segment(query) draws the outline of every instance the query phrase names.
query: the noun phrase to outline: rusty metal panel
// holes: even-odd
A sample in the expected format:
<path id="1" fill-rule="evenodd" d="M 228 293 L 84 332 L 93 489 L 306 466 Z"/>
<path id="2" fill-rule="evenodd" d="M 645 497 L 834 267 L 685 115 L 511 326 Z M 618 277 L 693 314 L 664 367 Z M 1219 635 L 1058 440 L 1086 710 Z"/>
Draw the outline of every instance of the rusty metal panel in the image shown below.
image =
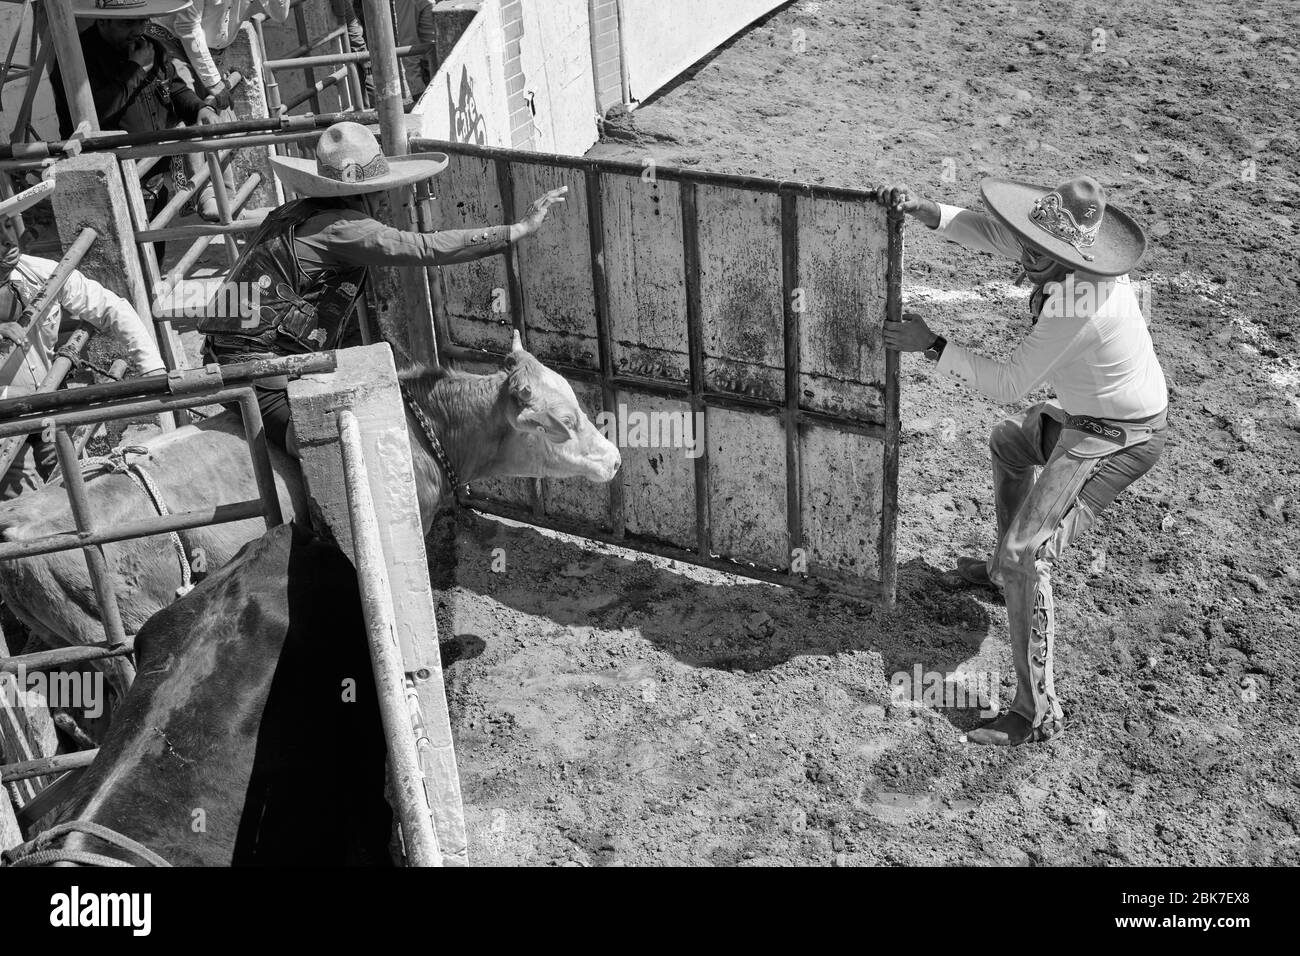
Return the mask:
<path id="1" fill-rule="evenodd" d="M 741 562 L 751 562 L 769 569 L 789 569 L 791 559 L 786 517 L 786 452 L 783 423 L 777 416 L 710 407 L 707 412 L 708 472 L 710 519 L 713 552 Z"/>
<path id="2" fill-rule="evenodd" d="M 880 554 L 884 482 L 884 443 L 879 439 L 828 427 L 805 425 L 801 431 L 802 472 L 800 476 L 804 539 L 810 573 L 820 577 L 877 581 L 881 578 Z"/>
<path id="3" fill-rule="evenodd" d="M 600 368 L 591 257 L 588 247 L 588 201 L 583 170 L 512 163 L 515 215 L 523 216 L 533 201 L 548 190 L 568 186 L 564 205 L 553 210 L 542 229 L 519 244 L 518 257 L 528 349 L 541 360 L 596 370 Z"/>
<path id="4" fill-rule="evenodd" d="M 685 290 L 683 284 L 682 216 L 679 183 L 650 177 L 648 172 L 644 177 L 613 175 L 603 177 L 602 209 L 605 262 L 608 280 L 614 372 L 686 382 L 689 377 Z"/>
<path id="5" fill-rule="evenodd" d="M 695 489 L 693 460 L 665 439 L 665 426 L 691 411 L 688 401 L 619 391 L 619 443 L 623 459 L 624 509 L 627 533 L 691 549 L 695 544 Z"/>
<path id="6" fill-rule="evenodd" d="M 886 281 L 889 252 L 885 210 L 876 204 L 823 199 L 801 199 L 799 214 L 799 287 L 802 291 L 800 322 L 800 389 L 802 407 L 884 424 L 885 352 L 881 337 L 887 292 Z"/>
<path id="7" fill-rule="evenodd" d="M 431 270 L 430 281 L 442 283 L 442 302 L 452 343 L 469 347 L 505 350 L 510 340 L 511 296 L 505 257 L 495 256 Z M 434 194 L 431 201 L 434 225 L 438 229 L 482 228 L 508 221 L 501 195 L 494 161 L 478 157 L 450 153 L 448 168 L 428 182 Z"/>
<path id="8" fill-rule="evenodd" d="M 896 571 L 894 534 L 898 461 L 898 357 L 883 347 L 882 323 L 901 312 L 902 225 L 865 192 L 703 172 L 431 142 L 418 145 L 479 158 L 481 178 L 505 188 L 507 215 L 556 183 L 570 184 L 569 203 L 558 215 L 550 242 L 503 257 L 503 281 L 514 293 L 509 316 L 536 354 L 570 379 L 590 416 L 613 412 L 613 437 L 623 454 L 623 470 L 609 486 L 547 481 L 539 497 L 532 483 L 501 484 L 501 513 L 655 553 L 783 583 L 825 582 L 845 592 L 892 601 Z M 492 351 L 504 353 L 507 331 L 503 326 Z M 456 359 L 477 362 L 481 356 L 462 351 Z"/>
<path id="9" fill-rule="evenodd" d="M 697 195 L 700 265 L 700 292 L 704 355 L 704 382 L 707 390 L 758 396 L 780 402 L 783 392 L 783 324 L 781 238 L 781 200 L 777 194 L 700 185 Z"/>

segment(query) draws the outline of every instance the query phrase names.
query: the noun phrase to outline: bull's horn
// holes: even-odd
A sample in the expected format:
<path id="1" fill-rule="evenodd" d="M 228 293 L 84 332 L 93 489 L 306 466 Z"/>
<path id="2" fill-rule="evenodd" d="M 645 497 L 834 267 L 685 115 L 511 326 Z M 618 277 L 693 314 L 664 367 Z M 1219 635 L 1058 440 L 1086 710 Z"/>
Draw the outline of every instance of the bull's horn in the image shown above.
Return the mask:
<path id="1" fill-rule="evenodd" d="M 513 330 L 512 345 L 511 352 L 519 352 L 524 351 L 519 329 Z"/>

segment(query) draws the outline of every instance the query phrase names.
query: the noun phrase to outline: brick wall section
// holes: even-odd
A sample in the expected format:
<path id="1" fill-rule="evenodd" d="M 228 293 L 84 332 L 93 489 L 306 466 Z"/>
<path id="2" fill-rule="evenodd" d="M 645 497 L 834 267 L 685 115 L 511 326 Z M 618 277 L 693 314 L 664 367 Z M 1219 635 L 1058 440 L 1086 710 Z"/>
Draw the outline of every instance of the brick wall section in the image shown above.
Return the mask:
<path id="1" fill-rule="evenodd" d="M 532 112 L 528 104 L 526 82 L 522 66 L 521 47 L 524 34 L 523 7 L 522 0 L 503 0 L 500 6 L 508 113 L 511 145 L 516 148 L 530 149 L 533 144 Z"/>
<path id="2" fill-rule="evenodd" d="M 593 69 L 598 101 L 602 112 L 617 104 L 622 102 L 622 86 L 621 63 L 617 9 L 617 0 L 591 0 L 590 10 L 594 60 Z"/>

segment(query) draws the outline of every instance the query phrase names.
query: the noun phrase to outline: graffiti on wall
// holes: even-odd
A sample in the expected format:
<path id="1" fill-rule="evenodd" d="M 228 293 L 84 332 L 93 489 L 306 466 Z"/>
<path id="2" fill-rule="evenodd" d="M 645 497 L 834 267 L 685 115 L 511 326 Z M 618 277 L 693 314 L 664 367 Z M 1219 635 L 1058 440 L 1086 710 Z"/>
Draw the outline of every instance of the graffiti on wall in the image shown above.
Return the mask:
<path id="1" fill-rule="evenodd" d="M 474 85 L 466 67 L 462 66 L 458 97 L 453 98 L 451 90 L 451 76 L 447 74 L 447 90 L 450 122 L 449 139 L 454 142 L 469 143 L 486 146 L 487 138 L 486 120 L 479 110 L 474 93 Z"/>

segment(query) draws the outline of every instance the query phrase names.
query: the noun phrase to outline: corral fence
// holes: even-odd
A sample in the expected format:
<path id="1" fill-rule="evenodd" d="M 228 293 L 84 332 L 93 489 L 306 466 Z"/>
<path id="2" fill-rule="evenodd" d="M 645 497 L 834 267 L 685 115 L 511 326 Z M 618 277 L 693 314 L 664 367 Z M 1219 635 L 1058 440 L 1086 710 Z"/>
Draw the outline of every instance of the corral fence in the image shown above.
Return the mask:
<path id="1" fill-rule="evenodd" d="M 895 588 L 899 381 L 898 356 L 883 346 L 882 324 L 901 313 L 902 223 L 867 192 L 758 178 L 414 139 L 411 152 L 445 151 L 451 164 L 416 193 L 427 228 L 451 228 L 519 219 L 530 201 L 548 189 L 568 186 L 566 207 L 508 255 L 430 271 L 440 358 L 477 371 L 501 362 L 516 328 L 532 353 L 571 380 L 585 409 L 621 446 L 624 468 L 607 488 L 539 481 L 497 481 L 480 486 L 473 506 L 491 513 L 786 585 L 821 582 L 841 591 L 892 603 Z"/>

